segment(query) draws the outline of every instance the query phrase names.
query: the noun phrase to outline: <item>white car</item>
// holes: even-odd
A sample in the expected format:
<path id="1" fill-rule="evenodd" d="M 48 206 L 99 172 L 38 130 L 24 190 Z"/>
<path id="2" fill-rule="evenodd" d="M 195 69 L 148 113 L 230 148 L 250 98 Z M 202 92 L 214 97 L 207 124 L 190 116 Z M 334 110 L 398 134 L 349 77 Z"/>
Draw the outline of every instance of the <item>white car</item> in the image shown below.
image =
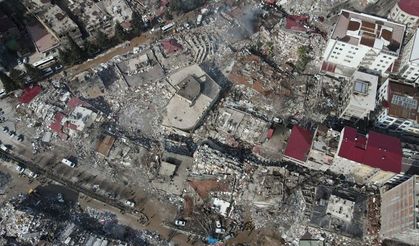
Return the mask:
<path id="1" fill-rule="evenodd" d="M 26 169 L 20 166 L 16 166 L 16 170 L 20 173 L 23 173 L 25 170 Z"/>
<path id="2" fill-rule="evenodd" d="M 220 220 L 216 220 L 216 228 L 221 228 L 222 227 L 221 224 Z"/>
<path id="3" fill-rule="evenodd" d="M 225 233 L 225 229 L 223 228 L 216 228 L 215 231 L 215 233 L 220 234 L 224 234 Z"/>
<path id="4" fill-rule="evenodd" d="M 186 225 L 186 221 L 181 219 L 177 219 L 176 221 L 175 219 L 175 225 L 179 226 L 183 226 L 182 227 Z"/>
<path id="5" fill-rule="evenodd" d="M 69 160 L 64 158 L 61 162 L 66 165 L 72 168 L 76 167 L 75 166 L 75 162 L 74 164 L 73 162 Z"/>
<path id="6" fill-rule="evenodd" d="M 125 201 L 125 205 L 129 206 L 130 207 L 134 207 L 135 205 L 135 203 L 131 201 L 127 201 L 129 200 Z"/>

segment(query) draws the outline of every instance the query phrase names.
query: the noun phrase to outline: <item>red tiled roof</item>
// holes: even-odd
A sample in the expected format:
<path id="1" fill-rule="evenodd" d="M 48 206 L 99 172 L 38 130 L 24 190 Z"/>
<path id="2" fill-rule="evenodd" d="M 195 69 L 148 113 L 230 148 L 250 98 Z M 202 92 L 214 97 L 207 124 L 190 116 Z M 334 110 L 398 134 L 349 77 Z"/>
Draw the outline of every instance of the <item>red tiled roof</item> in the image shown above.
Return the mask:
<path id="1" fill-rule="evenodd" d="M 183 46 L 180 44 L 174 39 L 169 39 L 161 42 L 161 44 L 163 47 L 163 48 L 167 54 L 175 53 L 176 52 L 183 49 Z"/>
<path id="2" fill-rule="evenodd" d="M 62 127 L 61 123 L 62 119 L 66 116 L 63 113 L 59 112 L 57 112 L 54 116 L 54 121 L 49 127 L 53 132 L 57 133 L 61 133 L 62 131 Z"/>
<path id="3" fill-rule="evenodd" d="M 22 94 L 19 99 L 19 102 L 22 103 L 30 103 L 42 90 L 42 88 L 40 86 L 36 85 L 37 86 L 29 87 L 25 88 Z"/>
<path id="4" fill-rule="evenodd" d="M 414 16 L 418 16 L 419 18 L 419 1 L 417 0 L 400 0 L 398 4 L 399 8 L 403 11 L 409 14 Z"/>
<path id="5" fill-rule="evenodd" d="M 288 17 L 287 15 L 285 28 L 288 29 L 296 31 L 304 32 L 308 30 L 303 25 L 307 23 L 309 17 L 307 16 L 301 16 L 291 15 L 289 16 Z"/>
<path id="6" fill-rule="evenodd" d="M 83 101 L 77 97 L 73 97 L 71 98 L 67 101 L 67 105 L 68 107 L 71 111 L 75 109 L 78 106 L 89 106 L 89 104 Z"/>
<path id="7" fill-rule="evenodd" d="M 342 141 L 340 145 L 338 156 L 366 165 L 386 171 L 390 171 L 396 173 L 400 173 L 401 169 L 402 155 L 401 143 L 399 139 L 372 131 L 366 136 L 358 133 L 356 129 L 348 127 L 344 127 L 343 132 Z"/>
<path id="8" fill-rule="evenodd" d="M 288 139 L 288 143 L 286 148 L 285 151 L 285 155 L 292 158 L 302 161 L 306 161 L 309 151 L 310 151 L 313 137 L 313 133 L 308 130 L 298 126 L 294 125 L 290 136 Z"/>

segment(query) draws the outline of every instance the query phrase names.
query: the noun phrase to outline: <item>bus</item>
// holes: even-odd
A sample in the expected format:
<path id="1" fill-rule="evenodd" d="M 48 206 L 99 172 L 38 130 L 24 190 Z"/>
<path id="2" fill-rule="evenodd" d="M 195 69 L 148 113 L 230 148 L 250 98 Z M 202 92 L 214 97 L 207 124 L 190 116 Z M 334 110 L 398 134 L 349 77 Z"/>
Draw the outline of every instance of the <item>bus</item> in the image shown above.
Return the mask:
<path id="1" fill-rule="evenodd" d="M 172 29 L 175 25 L 175 23 L 173 22 L 171 23 L 170 23 L 166 25 L 161 28 L 163 32 L 166 32 Z"/>
<path id="2" fill-rule="evenodd" d="M 53 56 L 50 56 L 46 57 L 38 61 L 33 63 L 32 65 L 35 67 L 39 67 L 51 64 L 55 62 L 56 60 L 57 59 Z"/>

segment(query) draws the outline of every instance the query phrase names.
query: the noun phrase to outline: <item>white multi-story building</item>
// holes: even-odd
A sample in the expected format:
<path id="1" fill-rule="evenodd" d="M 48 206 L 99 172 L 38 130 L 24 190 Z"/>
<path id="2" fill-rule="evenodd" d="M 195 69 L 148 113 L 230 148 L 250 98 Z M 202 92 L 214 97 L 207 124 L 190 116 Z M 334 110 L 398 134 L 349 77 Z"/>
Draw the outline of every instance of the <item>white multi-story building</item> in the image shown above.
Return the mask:
<path id="1" fill-rule="evenodd" d="M 419 29 L 416 29 L 416 32 L 414 36 L 407 44 L 404 48 L 402 54 L 401 64 L 400 71 L 400 75 L 405 81 L 405 82 L 418 84 L 419 82 L 419 39 L 418 35 Z"/>
<path id="2" fill-rule="evenodd" d="M 405 24 L 409 27 L 416 27 L 419 23 L 419 1 L 417 0 L 399 0 L 390 12 L 388 16 L 389 19 L 394 21 L 397 22 Z"/>
<path id="3" fill-rule="evenodd" d="M 395 61 L 399 57 L 401 49 L 405 29 L 404 25 L 392 22 L 385 19 L 365 14 L 352 12 L 347 10 L 342 10 L 327 45 L 324 53 L 323 62 L 321 70 L 326 73 L 331 73 L 335 75 L 348 78 L 352 76 L 355 71 L 362 67 L 372 71 L 378 74 L 383 75 L 393 70 Z"/>
<path id="4" fill-rule="evenodd" d="M 359 71 L 356 71 L 353 76 L 351 80 L 342 90 L 342 99 L 340 102 L 340 118 L 350 119 L 355 118 L 362 119 L 369 116 L 370 112 L 374 111 L 376 104 L 376 94 L 378 86 L 378 77 L 379 76 Z"/>
<path id="5" fill-rule="evenodd" d="M 417 88 L 411 85 L 388 79 L 387 79 L 380 88 L 378 98 L 382 105 L 381 112 L 377 118 L 376 122 L 376 126 L 396 131 L 402 131 L 417 134 L 419 134 L 418 113 L 419 108 L 418 107 L 419 93 Z"/>

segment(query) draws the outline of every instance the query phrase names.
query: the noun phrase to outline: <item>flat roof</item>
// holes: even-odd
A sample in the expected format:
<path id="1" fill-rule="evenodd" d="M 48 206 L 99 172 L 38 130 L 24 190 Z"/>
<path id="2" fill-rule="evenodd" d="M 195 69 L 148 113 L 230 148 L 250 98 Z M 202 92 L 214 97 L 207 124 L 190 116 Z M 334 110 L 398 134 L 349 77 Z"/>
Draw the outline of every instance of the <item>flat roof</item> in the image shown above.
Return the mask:
<path id="1" fill-rule="evenodd" d="M 388 87 L 388 92 L 386 100 L 388 107 L 388 113 L 390 116 L 407 119 L 413 120 L 418 122 L 419 98 L 419 89 L 411 85 L 406 84 L 397 82 L 398 81 L 389 80 Z"/>
<path id="2" fill-rule="evenodd" d="M 358 13 L 346 10 L 342 10 L 331 36 L 332 39 L 358 46 L 362 45 L 377 49 L 386 51 L 398 55 L 400 51 L 404 35 L 405 29 L 404 25 L 389 21 L 385 19 L 361 13 Z"/>
<path id="3" fill-rule="evenodd" d="M 353 91 L 350 98 L 350 104 L 362 108 L 366 108 L 372 111 L 375 109 L 376 103 L 376 97 L 378 84 L 378 80 L 379 80 L 378 76 L 358 71 L 356 71 L 352 77 L 353 85 Z"/>
<path id="4" fill-rule="evenodd" d="M 37 21 L 37 22 L 30 26 L 28 24 L 27 28 L 28 32 L 29 33 L 34 44 L 38 52 L 42 53 L 47 51 L 58 46 L 59 45 L 59 41 L 51 34 Z"/>

